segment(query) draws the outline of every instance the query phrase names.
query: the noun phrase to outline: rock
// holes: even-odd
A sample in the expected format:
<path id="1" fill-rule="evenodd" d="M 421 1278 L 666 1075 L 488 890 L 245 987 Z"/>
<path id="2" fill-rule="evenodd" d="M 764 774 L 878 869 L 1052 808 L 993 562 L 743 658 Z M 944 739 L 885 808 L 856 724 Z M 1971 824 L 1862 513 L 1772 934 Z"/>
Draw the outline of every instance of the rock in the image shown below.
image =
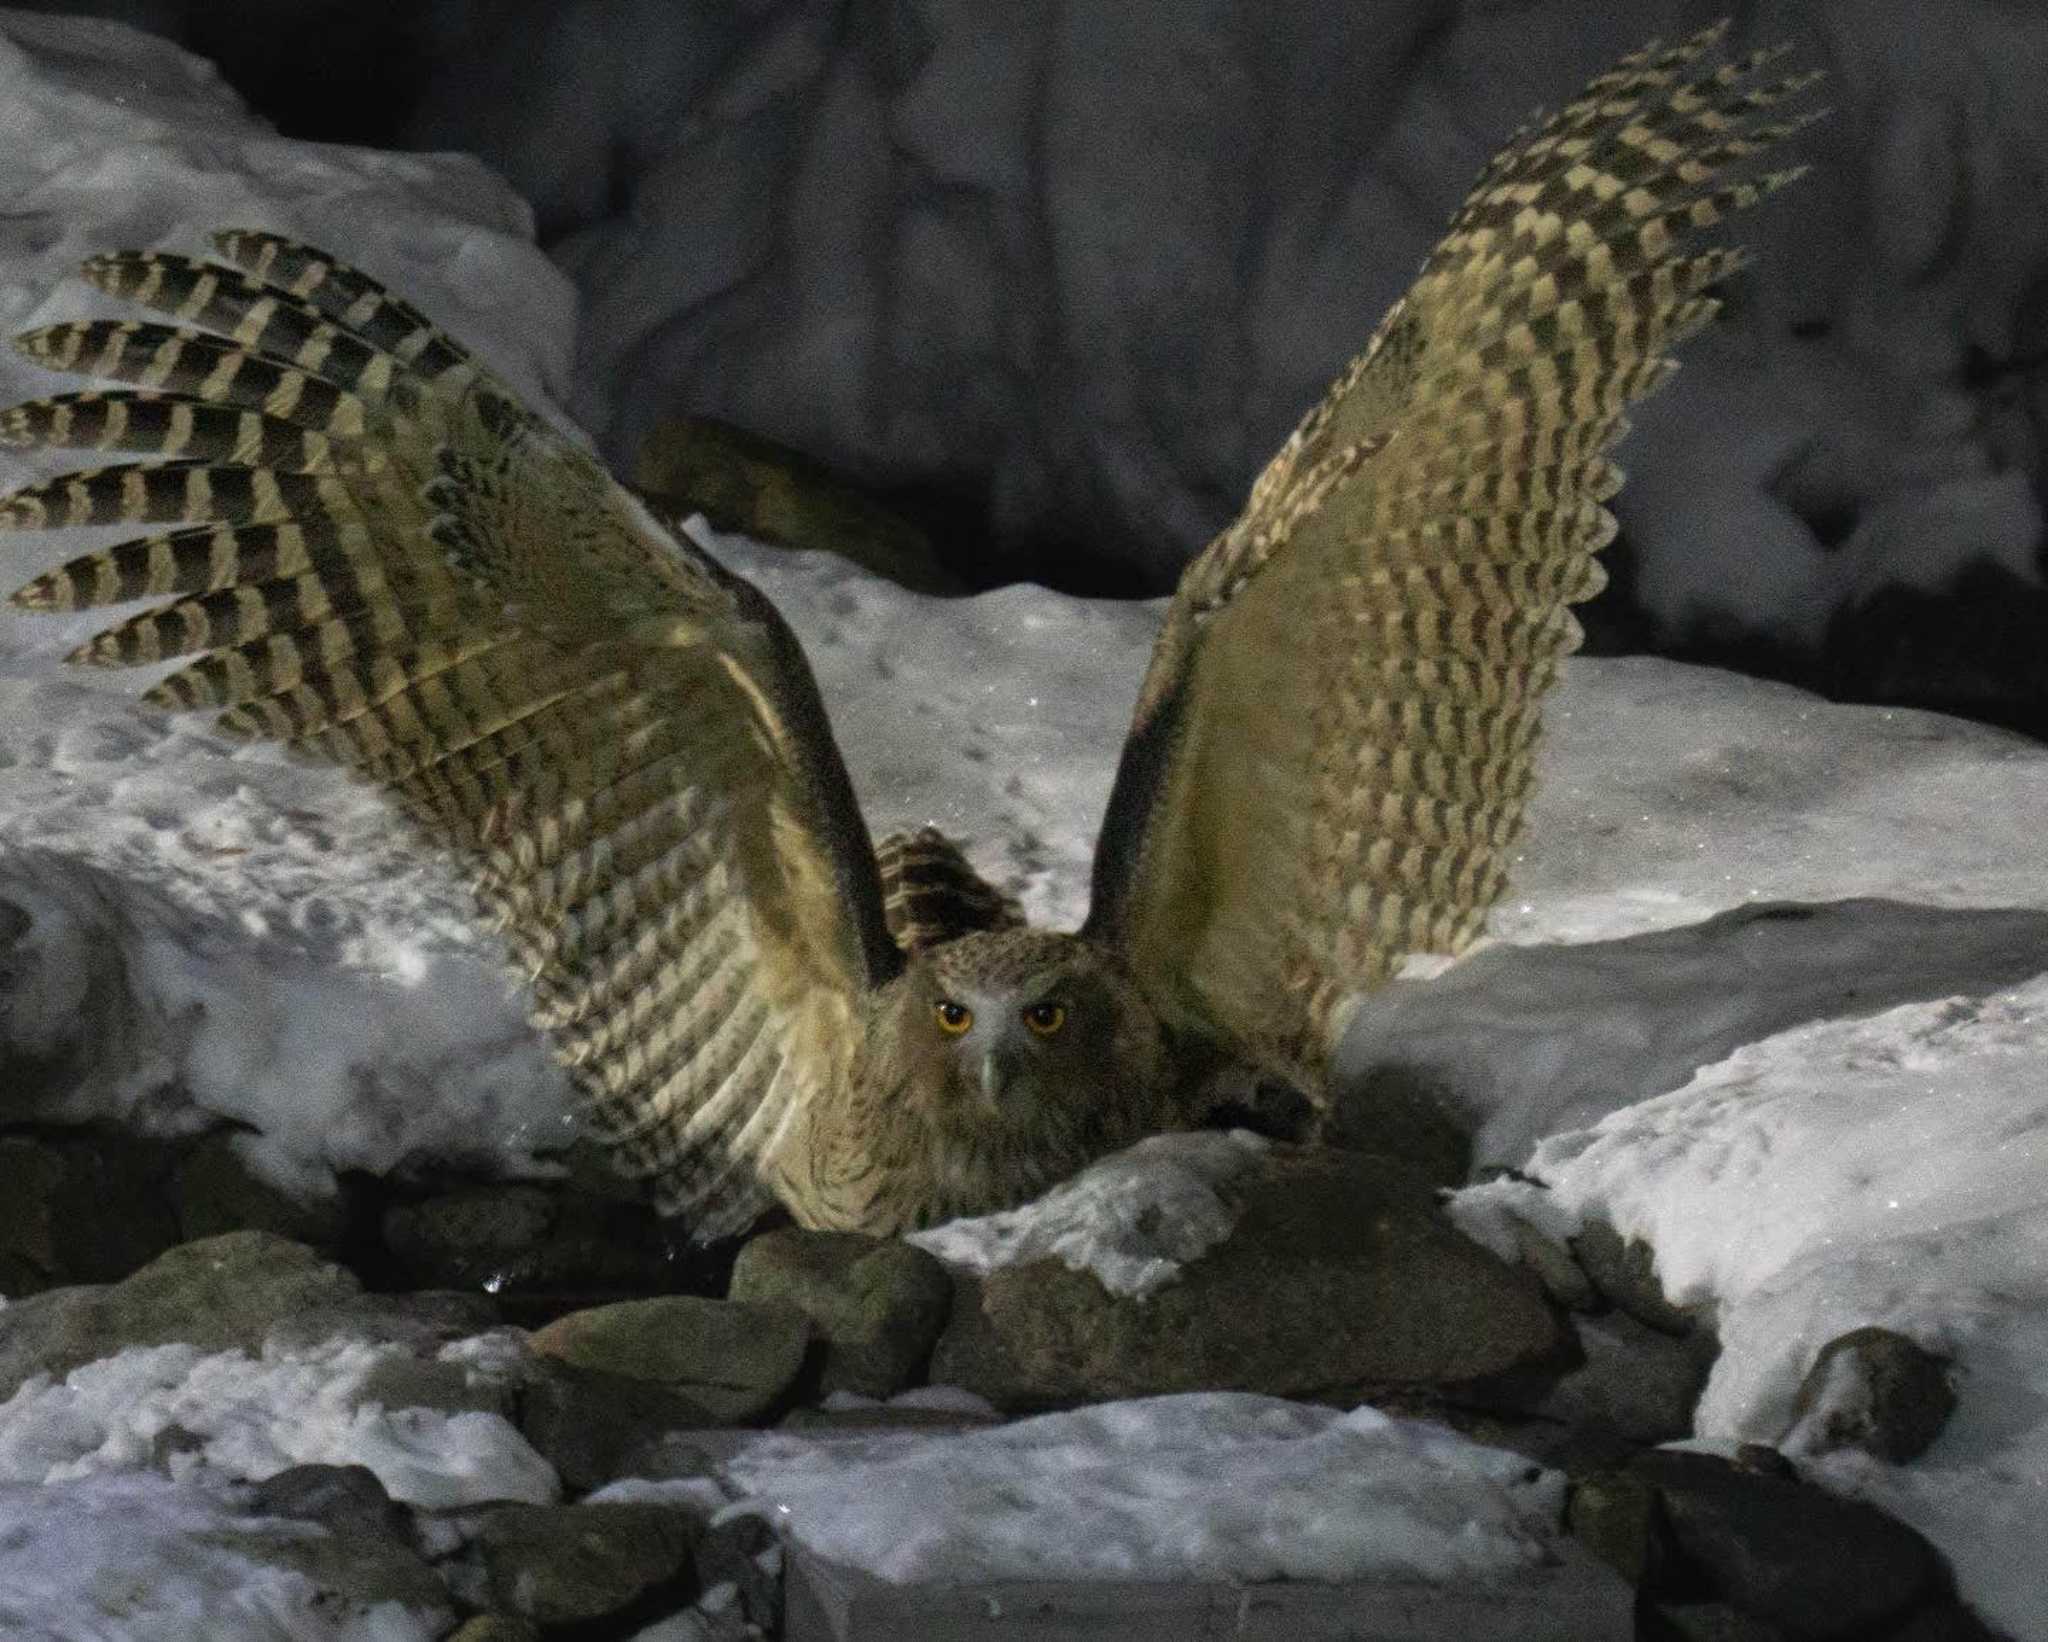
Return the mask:
<path id="1" fill-rule="evenodd" d="M 935 594 L 960 593 L 965 586 L 941 567 L 925 531 L 800 452 L 712 417 L 678 416 L 658 423 L 642 444 L 635 459 L 632 482 L 647 493 L 663 517 L 677 521 L 701 511 L 716 528 L 791 547 L 834 552 L 911 590 Z"/>
<path id="2" fill-rule="evenodd" d="M 541 1642 L 542 1634 L 538 1626 L 523 1618 L 496 1614 L 473 1616 L 448 1637 L 444 1642 Z"/>
<path id="3" fill-rule="evenodd" d="M 1793 1424 L 1784 1446 L 1801 1454 L 1821 1454 L 1854 1447 L 1891 1463 L 1905 1463 L 1921 1455 L 1937 1437 L 1957 1404 L 1946 1361 L 1901 1334 L 1875 1326 L 1856 1329 L 1831 1340 L 1821 1350 L 1798 1391 Z"/>
<path id="4" fill-rule="evenodd" d="M 373 1473 L 361 1466 L 301 1465 L 276 1474 L 253 1488 L 246 1506 L 252 1516 L 317 1523 L 324 1533 L 284 1540 L 273 1535 L 233 1536 L 249 1546 L 260 1546 L 261 1561 L 302 1572 L 331 1596 L 321 1604 L 325 1612 L 343 1609 L 362 1614 L 390 1602 L 447 1620 L 448 1593 L 414 1543 L 409 1513 L 390 1499 Z"/>
<path id="5" fill-rule="evenodd" d="M 1940 1600 L 1918 1611 L 1896 1629 L 1886 1634 L 1883 1642 L 2001 1642 L 2000 1636 L 1959 1602 Z"/>
<path id="6" fill-rule="evenodd" d="M 811 1327 L 802 1313 L 787 1305 L 713 1300 L 691 1296 L 666 1296 L 593 1308 L 565 1315 L 533 1335 L 533 1349 L 577 1365 L 677 1388 L 722 1423 L 736 1423 L 763 1415 L 792 1385 L 801 1371 Z"/>
<path id="7" fill-rule="evenodd" d="M 261 1230 L 330 1251 L 342 1242 L 347 1222 L 347 1211 L 339 1194 L 304 1203 L 260 1177 L 245 1161 L 239 1136 L 231 1130 L 216 1130 L 186 1148 L 177 1161 L 170 1181 L 169 1198 L 182 1240 L 197 1240 L 237 1230 Z"/>
<path id="8" fill-rule="evenodd" d="M 1459 1234 L 1439 1211 L 1431 1182 L 1390 1158 L 1277 1145 L 1241 1182 L 1240 1216 L 1230 1235 L 1187 1265 L 1179 1280 L 1139 1300 L 1111 1296 L 1095 1277 L 1049 1258 L 993 1271 L 980 1281 L 959 1277 L 952 1319 L 933 1354 L 931 1379 L 968 1389 L 1007 1409 L 1185 1391 L 1237 1389 L 1283 1395 L 1346 1395 L 1366 1386 L 1466 1382 L 1551 1359 L 1569 1349 L 1569 1338 L 1534 1278 Z"/>
<path id="9" fill-rule="evenodd" d="M 494 1607 L 549 1627 L 616 1617 L 652 1598 L 672 1594 L 677 1603 L 689 1593 L 685 1587 L 701 1530 L 689 1510 L 660 1505 L 622 1504 L 618 1505 L 515 1506 L 493 1511 L 483 1524 L 471 1549 L 481 1566 Z"/>
<path id="10" fill-rule="evenodd" d="M 412 1518 L 405 1508 L 393 1501 L 373 1471 L 361 1465 L 300 1464 L 276 1473 L 254 1485 L 246 1504 L 251 1515 L 284 1517 L 317 1522 L 335 1532 L 348 1532 L 410 1542 Z"/>
<path id="11" fill-rule="evenodd" d="M 25 1297 L 60 1285 L 113 1282 L 129 1274 L 180 1240 L 160 1182 L 169 1162 L 163 1148 L 116 1135 L 80 1134 L 48 1139 L 14 1136 L 0 1137 L 0 1178 L 8 1187 L 0 1197 L 0 1294 Z"/>
<path id="12" fill-rule="evenodd" d="M 707 1528 L 696 1550 L 696 1564 L 700 1585 L 708 1590 L 723 1584 L 732 1585 L 742 1618 L 772 1635 L 777 1633 L 782 1621 L 781 1540 L 759 1516 L 741 1515 Z"/>
<path id="13" fill-rule="evenodd" d="M 450 1414 L 487 1413 L 508 1417 L 514 1412 L 515 1389 L 506 1381 L 475 1373 L 459 1362 L 428 1358 L 393 1356 L 376 1363 L 364 1377 L 356 1398 L 359 1403 L 378 1403 L 388 1409 L 421 1408 Z"/>
<path id="14" fill-rule="evenodd" d="M 1656 1604 L 1650 1611 L 1640 1633 L 1654 1642 L 1788 1642 L 1788 1633 L 1776 1625 L 1747 1614 L 1725 1603 Z"/>
<path id="15" fill-rule="evenodd" d="M 57 1375 L 127 1347 L 182 1342 L 214 1350 L 237 1347 L 255 1354 L 271 1328 L 283 1318 L 356 1297 L 360 1285 L 348 1271 L 322 1261 L 310 1248 L 253 1230 L 174 1247 L 118 1284 L 59 1289 L 10 1304 L 0 1333 L 0 1398 L 11 1394 L 26 1377 L 41 1372 Z"/>
<path id="16" fill-rule="evenodd" d="M 1690 1435 L 1693 1425 L 1693 1414 L 1710 1366 L 1689 1340 L 1681 1341 L 1643 1325 L 1625 1313 L 1613 1312 L 1598 1316 L 1575 1316 L 1572 1321 L 1585 1361 L 1556 1381 L 1530 1411 L 1566 1423 L 1576 1429 L 1599 1428 L 1640 1444 L 1653 1444 Z"/>
<path id="17" fill-rule="evenodd" d="M 651 1210 L 639 1203 L 597 1199 L 522 1183 L 464 1188 L 389 1209 L 383 1220 L 384 1241 L 410 1284 L 480 1290 L 505 1297 L 573 1295 L 581 1299 L 669 1287 L 669 1244 Z"/>
<path id="18" fill-rule="evenodd" d="M 735 1265 L 729 1295 L 732 1300 L 782 1302 L 806 1314 L 823 1345 L 819 1389 L 885 1399 L 914 1383 L 945 1323 L 952 1301 L 952 1284 L 942 1264 L 926 1251 L 892 1239 L 790 1228 L 755 1237 L 742 1248 Z"/>
<path id="19" fill-rule="evenodd" d="M 635 1460 L 672 1432 L 713 1426 L 720 1422 L 687 1392 L 652 1381 L 595 1369 L 543 1353 L 535 1358 L 520 1397 L 518 1425 L 526 1440 L 552 1464 L 569 1490 L 584 1493 L 638 1469 Z"/>
<path id="20" fill-rule="evenodd" d="M 371 1344 L 399 1344 L 418 1354 L 429 1354 L 443 1345 L 480 1334 L 500 1324 L 498 1309 L 488 1295 L 430 1290 L 395 1294 L 357 1294 L 329 1303 L 310 1306 L 277 1321 L 265 1336 L 266 1343 L 283 1349 L 306 1348 L 336 1337 L 358 1339 Z"/>
<path id="21" fill-rule="evenodd" d="M 1947 1587 L 1947 1572 L 1936 1552 L 1920 1534 L 1869 1504 L 1840 1497 L 1790 1478 L 1740 1469 L 1712 1455 L 1656 1449 L 1635 1457 L 1626 1473 L 1654 1487 L 1672 1546 L 1671 1583 L 1688 1585 L 1683 1597 L 1725 1603 L 1812 1642 L 1865 1642 Z"/>
<path id="22" fill-rule="evenodd" d="M 1467 1182 L 1472 1159 L 1471 1135 L 1453 1114 L 1457 1108 L 1442 1078 L 1423 1068 L 1391 1062 L 1380 1064 L 1347 1081 L 1318 1138 L 1326 1145 L 1398 1158 L 1439 1186 L 1454 1187 Z"/>
<path id="23" fill-rule="evenodd" d="M 1573 1255 L 1603 1299 L 1648 1326 L 1676 1337 L 1690 1334 L 1699 1321 L 1694 1312 L 1668 1301 L 1656 1276 L 1654 1251 L 1645 1242 L 1632 1238 L 1626 1240 L 1606 1221 L 1589 1220 L 1571 1244 Z"/>
<path id="24" fill-rule="evenodd" d="M 1510 1219 L 1519 1261 L 1530 1269 L 1557 1304 L 1573 1312 L 1589 1311 L 1601 1304 L 1601 1297 L 1571 1249 L 1569 1243 L 1551 1235 L 1518 1214 Z"/>
<path id="25" fill-rule="evenodd" d="M 1571 1532 L 1595 1555 L 1639 1589 L 1659 1584 L 1670 1557 L 1670 1544 L 1657 1489 L 1651 1482 L 1621 1467 L 1597 1473 L 1573 1485 L 1567 1509 L 1567 1524 Z"/>

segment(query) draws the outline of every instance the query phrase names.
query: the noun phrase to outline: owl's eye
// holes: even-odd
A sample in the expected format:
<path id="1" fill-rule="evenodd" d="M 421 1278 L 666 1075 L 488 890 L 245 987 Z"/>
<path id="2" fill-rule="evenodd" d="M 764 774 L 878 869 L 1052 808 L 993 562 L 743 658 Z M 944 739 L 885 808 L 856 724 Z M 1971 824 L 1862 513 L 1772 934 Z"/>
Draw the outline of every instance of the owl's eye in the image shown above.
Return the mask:
<path id="1" fill-rule="evenodd" d="M 950 999 L 941 999 L 934 1004 L 934 1012 L 941 1030 L 950 1035 L 961 1035 L 968 1031 L 973 1023 L 973 1013 L 969 1008 Z"/>
<path id="2" fill-rule="evenodd" d="M 1035 1033 L 1041 1036 L 1049 1037 L 1059 1032 L 1066 1022 L 1067 1014 L 1066 1006 L 1057 1002 L 1045 1001 L 1026 1008 L 1021 1014 L 1025 1024 Z"/>

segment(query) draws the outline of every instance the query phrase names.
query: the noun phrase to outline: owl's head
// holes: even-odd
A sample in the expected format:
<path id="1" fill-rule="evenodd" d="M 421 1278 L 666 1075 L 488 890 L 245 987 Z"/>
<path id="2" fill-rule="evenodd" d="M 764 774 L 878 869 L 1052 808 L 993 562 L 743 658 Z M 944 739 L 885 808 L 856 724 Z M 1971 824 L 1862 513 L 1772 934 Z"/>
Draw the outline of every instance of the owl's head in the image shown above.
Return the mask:
<path id="1" fill-rule="evenodd" d="M 1108 1122 L 1119 1129 L 1158 1098 L 1163 1053 L 1157 1020 L 1121 963 L 1111 953 L 1071 935 L 1013 928 L 977 932 L 926 950 L 913 959 L 900 984 L 898 1034 L 926 1065 L 937 1063 L 942 1122 L 1003 1130 L 1062 1130 L 1075 1140 Z"/>

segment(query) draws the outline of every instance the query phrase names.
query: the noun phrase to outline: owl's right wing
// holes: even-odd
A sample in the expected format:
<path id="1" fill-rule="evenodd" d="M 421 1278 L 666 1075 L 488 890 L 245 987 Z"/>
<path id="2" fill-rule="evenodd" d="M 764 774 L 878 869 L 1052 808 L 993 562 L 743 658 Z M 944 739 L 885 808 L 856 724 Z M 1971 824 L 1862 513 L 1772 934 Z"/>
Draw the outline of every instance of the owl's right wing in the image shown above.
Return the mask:
<path id="1" fill-rule="evenodd" d="M 16 604 L 50 612 L 168 597 L 92 638 L 71 659 L 119 666 L 196 655 L 147 695 L 158 706 L 223 708 L 220 727 L 323 755 L 385 787 L 431 835 L 470 856 L 533 989 L 534 1012 L 586 1097 L 597 1134 L 704 1238 L 739 1228 L 767 1203 L 758 1171 L 810 1101 L 828 1093 L 854 1048 L 863 994 L 897 972 L 874 857 L 812 678 L 793 635 L 759 591 L 662 527 L 585 452 L 546 424 L 419 312 L 332 257 L 265 233 L 216 235 L 226 266 L 142 251 L 94 258 L 83 271 L 101 289 L 173 316 L 177 325 L 89 320 L 24 335 L 17 345 L 43 366 L 137 385 L 47 398 L 0 414 L 0 443 L 146 452 L 158 460 L 68 474 L 0 497 L 0 525 L 13 529 L 131 523 L 173 527 L 69 562 L 16 592 Z"/>
<path id="2" fill-rule="evenodd" d="M 1687 79 L 1718 28 L 1665 51 L 1648 47 L 1600 77 L 1546 125 L 1519 135 L 1488 167 L 1408 293 L 1256 482 L 1244 513 L 1190 565 L 1169 608 L 1114 785 L 1097 856 L 1087 933 L 1119 948 L 1168 1020 L 1316 1093 L 1351 999 L 1389 978 L 1406 953 L 1455 953 L 1472 940 L 1502 889 L 1531 778 L 1540 702 L 1580 632 L 1569 609 L 1605 580 L 1594 556 L 1614 532 L 1604 504 L 1621 482 L 1606 455 L 1625 430 L 1624 410 L 1674 369 L 1667 352 L 1715 312 L 1709 288 L 1741 264 L 1737 251 L 1688 249 L 1689 235 L 1774 190 L 1796 172 L 1729 180 L 1727 169 L 1804 122 L 1768 123 L 1761 112 L 1808 82 L 1753 83 L 1765 54 Z"/>

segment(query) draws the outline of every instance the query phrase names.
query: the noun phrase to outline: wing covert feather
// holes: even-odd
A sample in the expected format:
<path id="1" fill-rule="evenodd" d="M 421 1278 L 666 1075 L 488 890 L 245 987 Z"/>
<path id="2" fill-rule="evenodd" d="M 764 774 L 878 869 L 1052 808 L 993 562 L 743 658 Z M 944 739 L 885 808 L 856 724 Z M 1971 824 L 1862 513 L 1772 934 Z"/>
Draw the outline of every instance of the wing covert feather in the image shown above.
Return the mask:
<path id="1" fill-rule="evenodd" d="M 137 452 L 149 460 L 37 481 L 0 498 L 0 528 L 149 522 L 171 528 L 71 560 L 14 594 L 24 608 L 64 611 L 169 596 L 99 633 L 70 659 L 103 666 L 194 658 L 148 693 L 159 706 L 219 708 L 225 732 L 279 739 L 384 785 L 428 834 L 466 854 L 533 990 L 533 1011 L 587 1099 L 592 1123 L 627 1170 L 651 1176 L 700 1237 L 737 1229 L 766 1203 L 760 1167 L 807 1100 L 824 1096 L 854 1051 L 862 997 L 901 964 L 886 925 L 874 855 L 797 640 L 759 591 L 665 529 L 585 452 L 544 422 L 419 311 L 326 254 L 260 231 L 227 231 L 214 239 L 228 266 L 150 251 L 93 258 L 86 278 L 177 323 L 90 321 L 32 332 L 19 345 L 38 364 L 133 385 L 54 396 L 0 413 L 0 444 Z"/>
<path id="2" fill-rule="evenodd" d="M 1500 894 L 1531 781 L 1541 701 L 1581 632 L 1569 608 L 1605 583 L 1595 556 L 1614 533 L 1604 504 L 1621 483 L 1606 454 L 1626 431 L 1624 411 L 1676 368 L 1667 351 L 1715 313 L 1712 287 L 1742 265 L 1739 250 L 1687 248 L 1688 236 L 1784 185 L 1796 170 L 1729 179 L 1725 170 L 1807 122 L 1763 117 L 1814 77 L 1756 83 L 1769 52 L 1701 72 L 1721 26 L 1669 48 L 1650 47 L 1623 61 L 1545 125 L 1522 132 L 1491 162 L 1408 292 L 1256 481 L 1243 514 L 1190 564 L 1170 605 L 1114 785 L 1098 850 L 1087 933 L 1118 945 L 1168 1018 L 1317 1095 L 1352 999 L 1390 978 L 1406 954 L 1463 950 Z"/>

